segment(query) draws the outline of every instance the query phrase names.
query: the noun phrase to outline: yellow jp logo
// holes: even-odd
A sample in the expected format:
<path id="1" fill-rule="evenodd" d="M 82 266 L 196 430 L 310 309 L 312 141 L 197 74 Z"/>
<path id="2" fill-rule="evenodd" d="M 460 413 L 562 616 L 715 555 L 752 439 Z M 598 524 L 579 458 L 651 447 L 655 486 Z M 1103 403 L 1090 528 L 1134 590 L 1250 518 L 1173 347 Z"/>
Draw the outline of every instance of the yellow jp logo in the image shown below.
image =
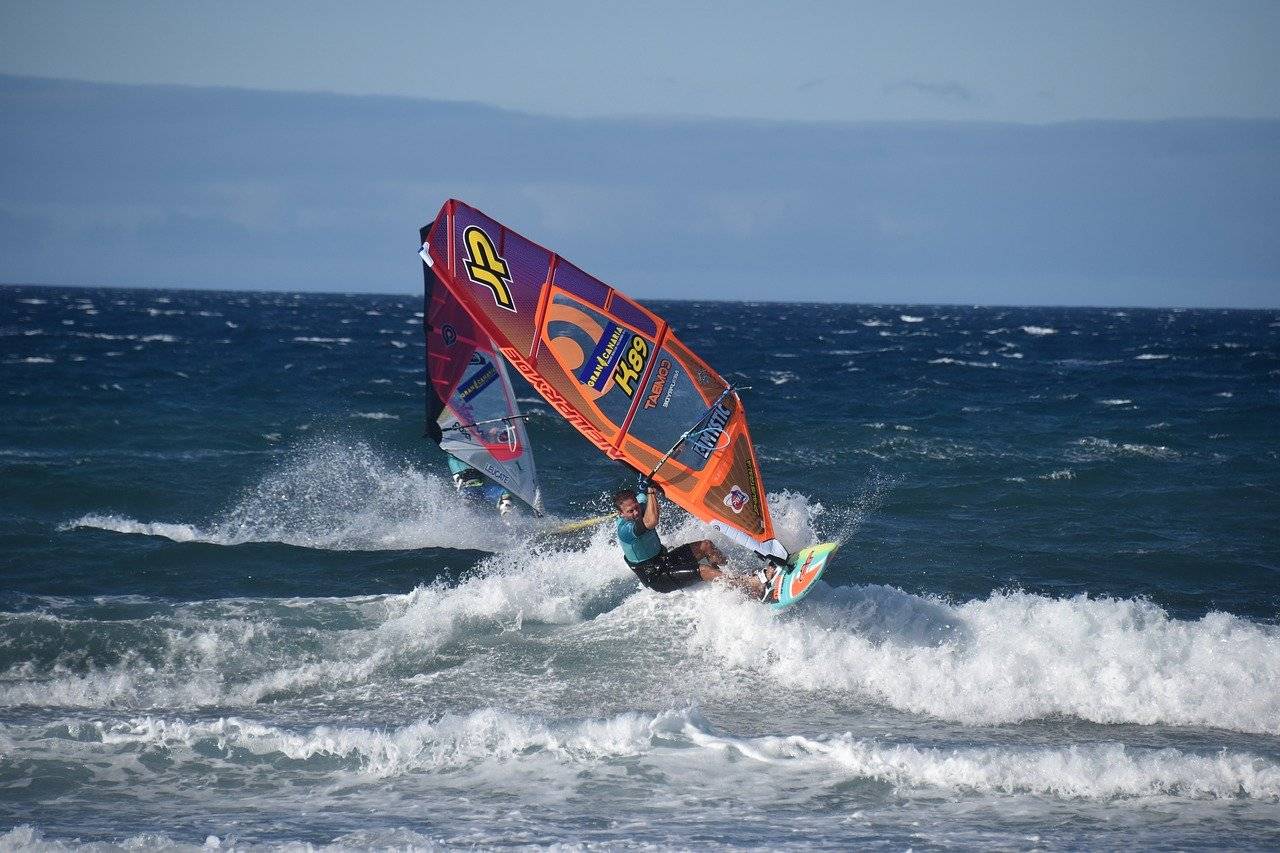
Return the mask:
<path id="1" fill-rule="evenodd" d="M 510 287 L 512 281 L 507 264 L 499 254 L 493 242 L 484 230 L 477 226 L 470 226 L 464 230 L 464 242 L 468 253 L 467 270 L 472 281 L 491 290 L 497 306 L 510 311 L 517 312 Z"/>

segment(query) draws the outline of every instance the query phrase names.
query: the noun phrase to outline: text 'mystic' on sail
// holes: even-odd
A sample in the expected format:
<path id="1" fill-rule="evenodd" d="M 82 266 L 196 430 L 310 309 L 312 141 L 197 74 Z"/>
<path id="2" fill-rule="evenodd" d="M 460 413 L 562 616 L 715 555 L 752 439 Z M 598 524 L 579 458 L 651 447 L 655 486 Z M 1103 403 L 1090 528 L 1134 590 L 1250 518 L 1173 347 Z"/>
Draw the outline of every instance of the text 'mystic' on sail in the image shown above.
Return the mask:
<path id="1" fill-rule="evenodd" d="M 659 466 L 654 477 L 672 501 L 751 549 L 785 559 L 786 551 L 776 540 L 744 412 L 736 393 L 724 393 L 728 384 L 674 335 L 661 317 L 555 254 L 460 201 L 449 200 L 432 223 L 420 230 L 423 259 L 508 361 L 570 423 L 604 453 L 645 473 Z M 694 424 L 701 424 L 664 462 L 662 457 Z"/>

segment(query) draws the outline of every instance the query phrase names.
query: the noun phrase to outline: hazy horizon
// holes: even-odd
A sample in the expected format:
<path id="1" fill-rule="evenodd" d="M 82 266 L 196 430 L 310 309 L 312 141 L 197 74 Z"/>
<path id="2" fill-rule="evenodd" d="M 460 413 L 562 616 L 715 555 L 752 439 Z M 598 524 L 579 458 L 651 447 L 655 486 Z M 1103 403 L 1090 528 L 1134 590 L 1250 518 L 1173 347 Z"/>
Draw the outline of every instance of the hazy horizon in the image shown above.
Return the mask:
<path id="1" fill-rule="evenodd" d="M 1280 310 L 1280 306 L 1238 307 L 1219 305 L 1169 305 L 990 303 L 948 302 L 882 302 L 809 299 L 804 300 L 691 298 L 669 296 L 665 297 L 639 297 L 642 301 L 650 303 L 669 302 L 698 304 L 711 303 L 775 305 L 846 305 L 876 308 L 947 308 L 1022 309 L 1030 308 L 1114 311 L 1226 311 L 1259 312 Z M 37 282 L 0 282 L 0 287 L 87 290 L 120 290 L 189 293 L 224 293 L 293 296 L 366 296 L 411 299 L 422 294 L 413 292 L 376 291 L 270 290 L 243 288 L 208 288 L 204 287 L 79 284 L 53 284 Z"/>

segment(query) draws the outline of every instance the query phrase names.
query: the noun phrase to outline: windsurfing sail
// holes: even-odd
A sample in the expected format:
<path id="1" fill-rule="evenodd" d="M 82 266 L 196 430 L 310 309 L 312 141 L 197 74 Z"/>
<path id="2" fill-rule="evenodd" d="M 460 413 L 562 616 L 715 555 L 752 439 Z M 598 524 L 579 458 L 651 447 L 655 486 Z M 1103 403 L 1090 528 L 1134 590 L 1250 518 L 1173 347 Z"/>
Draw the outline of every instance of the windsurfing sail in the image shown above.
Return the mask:
<path id="1" fill-rule="evenodd" d="M 474 321 L 476 338 L 486 337 L 555 410 L 608 457 L 623 460 L 661 485 L 669 499 L 734 540 L 758 552 L 785 560 L 788 552 L 776 539 L 741 400 L 722 378 L 677 338 L 663 318 L 567 261 L 462 202 L 449 199 L 431 224 L 421 229 L 422 258 L 463 312 Z"/>
<path id="2" fill-rule="evenodd" d="M 446 452 L 498 483 L 542 514 L 542 503 L 533 458 L 524 423 L 507 371 L 494 343 L 439 280 L 429 265 L 424 264 L 424 327 L 427 381 L 426 425 L 429 436 Z"/>

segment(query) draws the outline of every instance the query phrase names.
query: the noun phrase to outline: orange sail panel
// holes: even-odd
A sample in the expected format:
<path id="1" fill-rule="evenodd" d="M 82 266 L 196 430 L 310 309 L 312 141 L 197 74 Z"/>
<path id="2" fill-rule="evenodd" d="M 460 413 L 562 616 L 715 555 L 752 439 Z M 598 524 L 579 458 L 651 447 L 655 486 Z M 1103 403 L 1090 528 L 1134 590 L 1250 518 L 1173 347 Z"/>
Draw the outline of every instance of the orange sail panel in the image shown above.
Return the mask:
<path id="1" fill-rule="evenodd" d="M 786 559 L 786 551 L 776 541 L 742 404 L 724 380 L 675 336 L 662 318 L 551 252 L 460 201 L 449 200 L 434 222 L 420 230 L 423 258 L 464 309 L 498 346 L 502 354 L 567 421 L 610 458 L 622 459 L 640 472 L 651 472 L 670 500 L 748 547 Z"/>

